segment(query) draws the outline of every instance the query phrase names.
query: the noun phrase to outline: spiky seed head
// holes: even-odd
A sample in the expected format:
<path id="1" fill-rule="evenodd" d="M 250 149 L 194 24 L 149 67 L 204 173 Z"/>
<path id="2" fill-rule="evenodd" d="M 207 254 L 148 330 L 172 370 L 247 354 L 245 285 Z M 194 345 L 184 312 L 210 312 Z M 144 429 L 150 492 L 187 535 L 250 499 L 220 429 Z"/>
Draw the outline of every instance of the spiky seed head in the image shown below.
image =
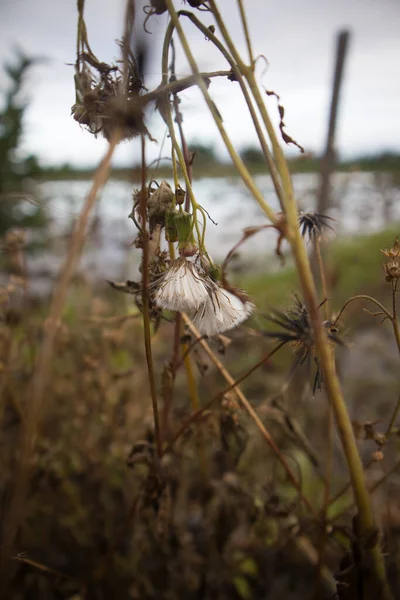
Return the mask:
<path id="1" fill-rule="evenodd" d="M 334 220 L 332 217 L 315 212 L 306 212 L 300 211 L 298 221 L 300 230 L 303 237 L 308 237 L 312 242 L 322 238 L 326 229 L 334 230 L 334 229 L 329 222 Z"/>
<path id="2" fill-rule="evenodd" d="M 322 374 L 319 367 L 318 359 L 315 352 L 315 343 L 313 329 L 310 316 L 306 305 L 295 294 L 295 303 L 293 307 L 285 311 L 280 311 L 276 310 L 266 317 L 268 321 L 280 327 L 279 331 L 266 331 L 265 335 L 276 340 L 281 343 L 290 345 L 295 356 L 294 366 L 302 365 L 306 360 L 314 359 L 317 369 L 314 381 L 313 389 L 322 389 Z M 327 330 L 328 338 L 331 345 L 344 345 L 338 334 L 338 328 L 329 321 L 325 321 L 324 326 Z M 321 308 L 325 301 L 320 304 Z"/>

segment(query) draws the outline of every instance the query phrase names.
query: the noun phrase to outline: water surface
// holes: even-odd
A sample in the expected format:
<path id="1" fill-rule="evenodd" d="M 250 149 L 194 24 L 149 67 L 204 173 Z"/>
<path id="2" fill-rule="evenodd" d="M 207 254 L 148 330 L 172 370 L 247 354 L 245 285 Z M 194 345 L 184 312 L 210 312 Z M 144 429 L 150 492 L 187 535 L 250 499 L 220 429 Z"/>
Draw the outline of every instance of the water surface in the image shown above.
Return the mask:
<path id="1" fill-rule="evenodd" d="M 80 266 L 89 276 L 104 279 L 123 279 L 136 277 L 141 252 L 132 246 L 136 233 L 134 224 L 128 217 L 132 207 L 132 185 L 128 182 L 111 179 L 104 188 L 91 219 L 91 233 L 87 242 Z M 338 236 L 352 236 L 380 230 L 392 222 L 400 220 L 400 190 L 391 184 L 390 176 L 381 175 L 379 181 L 373 173 L 339 174 L 334 175 L 332 184 L 333 207 L 330 213 L 336 220 L 334 224 Z M 268 223 L 266 217 L 239 178 L 204 178 L 194 182 L 194 190 L 198 201 L 208 212 L 217 225 L 208 220 L 206 239 L 209 254 L 217 261 L 221 261 L 236 242 L 240 239 L 243 228 Z M 30 260 L 30 267 L 38 276 L 46 271 L 55 273 L 62 260 L 67 236 L 90 188 L 91 181 L 50 181 L 39 184 L 37 191 L 50 218 L 50 237 L 55 239 L 51 252 L 44 253 Z M 240 259 L 248 264 L 262 263 L 272 269 L 279 266 L 273 255 L 277 234 L 270 230 L 266 230 L 249 239 L 240 249 Z M 296 196 L 302 209 L 313 210 L 315 206 L 315 191 L 318 185 L 318 177 L 313 174 L 295 174 L 293 180 Z M 261 175 L 255 177 L 255 182 L 273 210 L 280 210 L 270 176 Z"/>

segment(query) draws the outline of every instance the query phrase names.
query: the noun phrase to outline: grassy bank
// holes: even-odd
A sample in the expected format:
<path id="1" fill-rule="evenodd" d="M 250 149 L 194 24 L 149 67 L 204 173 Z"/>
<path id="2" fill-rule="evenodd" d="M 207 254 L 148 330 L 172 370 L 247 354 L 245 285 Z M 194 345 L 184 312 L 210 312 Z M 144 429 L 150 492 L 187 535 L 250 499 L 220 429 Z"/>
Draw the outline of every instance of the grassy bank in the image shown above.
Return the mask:
<path id="1" fill-rule="evenodd" d="M 329 243 L 325 249 L 327 269 L 329 296 L 336 311 L 351 296 L 362 293 L 374 294 L 382 300 L 390 295 L 389 285 L 385 282 L 382 249 L 390 247 L 395 237 L 400 234 L 400 225 L 371 235 L 359 236 L 337 239 Z M 288 305 L 292 292 L 299 288 L 295 268 L 289 266 L 277 272 L 245 276 L 240 282 L 248 291 L 258 306 L 262 306 L 264 310 L 268 307 L 276 307 L 281 308 Z"/>

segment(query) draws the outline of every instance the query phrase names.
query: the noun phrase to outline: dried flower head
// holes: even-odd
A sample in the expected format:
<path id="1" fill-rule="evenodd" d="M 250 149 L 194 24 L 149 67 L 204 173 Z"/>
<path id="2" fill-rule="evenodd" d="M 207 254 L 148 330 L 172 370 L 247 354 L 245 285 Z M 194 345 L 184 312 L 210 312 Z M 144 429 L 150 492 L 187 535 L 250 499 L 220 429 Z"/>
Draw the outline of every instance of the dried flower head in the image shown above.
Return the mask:
<path id="1" fill-rule="evenodd" d="M 92 53 L 81 52 L 78 57 L 75 78 L 76 101 L 71 110 L 72 115 L 77 122 L 85 126 L 89 132 L 96 136 L 101 133 L 108 141 L 117 127 L 122 130 L 122 139 L 129 139 L 141 133 L 148 133 L 144 123 L 143 107 L 139 101 L 139 93 L 143 88 L 141 79 L 135 59 L 131 51 L 129 51 L 128 68 L 128 79 L 126 89 L 123 80 L 123 75 L 120 67 L 101 62 Z"/>
<path id="2" fill-rule="evenodd" d="M 314 241 L 323 237 L 324 231 L 325 229 L 329 229 L 333 231 L 335 230 L 328 222 L 334 220 L 332 217 L 318 213 L 314 212 L 305 212 L 301 211 L 299 214 L 299 218 L 298 221 L 302 236 L 304 237 L 308 236 L 311 241 Z"/>
<path id="3" fill-rule="evenodd" d="M 400 258 L 400 243 L 398 238 L 397 236 L 391 249 L 382 249 L 381 251 L 386 257 L 394 259 Z"/>
<path id="4" fill-rule="evenodd" d="M 148 33 L 152 33 L 146 29 L 147 22 L 151 16 L 156 15 L 160 15 L 164 13 L 168 10 L 165 0 L 150 0 L 150 5 L 144 5 L 143 10 L 146 15 L 143 26 L 145 31 Z"/>
<path id="5" fill-rule="evenodd" d="M 290 345 L 294 351 L 295 359 L 292 369 L 308 360 L 314 359 L 317 369 L 314 381 L 313 391 L 322 389 L 322 376 L 315 350 L 315 344 L 313 330 L 309 313 L 305 304 L 295 294 L 295 303 L 294 307 L 285 311 L 274 310 L 272 315 L 267 317 L 268 320 L 282 328 L 282 331 L 269 332 L 265 332 L 265 334 L 281 343 Z M 337 328 L 332 326 L 329 321 L 324 321 L 324 325 L 327 329 L 328 337 L 332 344 L 338 344 L 343 345 L 343 343 L 337 334 Z M 325 301 L 320 304 L 320 307 L 324 304 Z"/>
<path id="6" fill-rule="evenodd" d="M 152 192 L 147 202 L 147 210 L 149 221 L 150 232 L 152 232 L 156 224 L 164 226 L 166 213 L 168 209 L 171 209 L 174 199 L 174 194 L 169 184 L 164 179 L 153 193 Z"/>
<path id="7" fill-rule="evenodd" d="M 157 287 L 154 297 L 154 301 L 157 306 L 170 310 L 192 313 L 205 303 L 208 297 L 208 283 L 207 278 L 200 274 L 193 263 L 188 261 L 185 257 L 181 257 L 172 263 L 167 272 L 153 284 Z"/>
<path id="8" fill-rule="evenodd" d="M 151 7 L 155 14 L 159 15 L 162 14 L 167 11 L 167 6 L 165 0 L 150 0 Z"/>
<path id="9" fill-rule="evenodd" d="M 218 285 L 214 284 L 209 287 L 209 294 L 206 301 L 198 310 L 193 318 L 193 322 L 202 335 L 213 336 L 236 327 L 248 318 L 252 312 L 253 306 L 250 302 L 243 300 L 233 293 Z"/>
<path id="10" fill-rule="evenodd" d="M 397 236 L 391 249 L 385 249 L 381 250 L 384 255 L 390 259 L 390 261 L 384 264 L 386 275 L 386 281 L 397 285 L 397 283 L 400 278 L 400 244 Z"/>
<path id="11" fill-rule="evenodd" d="M 396 281 L 400 279 L 400 262 L 394 260 L 390 262 L 385 264 L 384 266 L 386 274 L 386 281 L 391 282 L 398 282 Z"/>

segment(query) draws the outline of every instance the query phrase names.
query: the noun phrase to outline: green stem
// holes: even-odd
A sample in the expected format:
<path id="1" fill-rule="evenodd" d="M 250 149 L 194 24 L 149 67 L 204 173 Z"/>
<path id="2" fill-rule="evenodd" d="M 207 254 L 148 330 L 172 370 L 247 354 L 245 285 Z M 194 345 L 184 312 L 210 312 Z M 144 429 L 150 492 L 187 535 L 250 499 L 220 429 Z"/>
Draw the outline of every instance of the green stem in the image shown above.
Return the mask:
<path id="1" fill-rule="evenodd" d="M 272 144 L 273 152 L 277 169 L 280 174 L 284 190 L 283 200 L 284 204 L 290 200 L 294 200 L 290 177 L 285 157 L 281 147 L 277 139 L 274 128 L 269 116 L 258 88 L 252 67 L 248 67 L 242 60 L 226 27 L 220 13 L 214 0 L 210 0 L 210 6 L 220 30 L 229 49 L 240 70 L 245 77 L 247 81 L 254 98 Z M 289 180 L 282 175 L 286 172 L 289 176 Z"/>
<path id="2" fill-rule="evenodd" d="M 262 194 L 255 184 L 249 172 L 235 150 L 224 128 L 221 117 L 209 93 L 206 85 L 203 79 L 201 79 L 199 70 L 184 33 L 179 21 L 179 17 L 174 7 L 172 0 L 165 0 L 171 19 L 170 28 L 175 27 L 177 31 L 182 45 L 190 65 L 193 73 L 197 78 L 197 83 L 202 93 L 216 124 L 227 149 L 238 172 L 247 186 L 266 215 L 274 224 L 277 220 L 275 213 L 266 202 Z"/>
<path id="3" fill-rule="evenodd" d="M 339 433 L 351 476 L 353 489 L 358 509 L 361 532 L 368 537 L 374 529 L 374 520 L 369 496 L 364 477 L 363 469 L 347 407 L 343 397 L 335 370 L 334 361 L 326 332 L 323 326 L 317 299 L 316 290 L 308 257 L 298 226 L 298 212 L 289 170 L 284 154 L 278 140 L 256 82 L 253 71 L 244 65 L 227 31 L 214 0 L 210 0 L 210 6 L 225 40 L 232 54 L 246 78 L 263 120 L 271 141 L 277 167 L 281 177 L 284 193 L 284 204 L 288 226 L 287 237 L 293 254 L 313 328 L 317 354 L 323 371 L 327 394 L 333 408 Z M 378 542 L 366 550 L 370 557 L 371 567 L 381 594 L 382 599 L 390 599 L 391 595 L 386 576 L 383 559 Z"/>
<path id="4" fill-rule="evenodd" d="M 291 194 L 290 200 L 287 204 L 287 219 L 291 234 L 289 240 L 295 260 L 305 299 L 313 326 L 317 352 L 324 376 L 324 380 L 329 400 L 332 404 L 340 437 L 350 473 L 355 500 L 357 505 L 362 536 L 368 537 L 373 532 L 375 527 L 372 509 L 368 491 L 366 485 L 361 459 L 358 450 L 351 421 L 335 370 L 334 361 L 325 328 L 323 327 L 310 265 L 304 243 L 297 225 L 298 213 L 293 194 Z M 364 551 L 369 557 L 382 600 L 391 600 L 391 593 L 387 582 L 385 568 L 378 541 Z M 287 166 L 283 175 L 286 180 L 285 189 L 289 181 Z"/>
<path id="5" fill-rule="evenodd" d="M 241 72 L 229 53 L 220 41 L 193 13 L 186 11 L 179 11 L 178 15 L 187 17 L 216 47 L 220 51 L 231 67 L 233 73 L 240 87 L 245 100 L 266 161 L 271 177 L 277 196 L 282 207 L 282 188 L 277 170 L 275 165 L 262 128 L 258 118 L 248 90 Z"/>
<path id="6" fill-rule="evenodd" d="M 375 304 L 380 310 L 392 323 L 397 344 L 400 352 L 400 337 L 396 312 L 396 301 L 395 299 L 396 289 L 394 286 L 393 291 L 393 315 L 376 299 L 367 295 L 358 295 L 351 298 L 346 302 L 340 311 L 335 321 L 336 325 L 347 306 L 352 302 L 356 300 L 366 300 Z M 392 428 L 400 409 L 400 395 L 387 429 L 386 436 L 390 434 Z M 339 499 L 349 488 L 349 484 L 347 484 L 331 499 L 330 504 L 331 505 Z M 375 462 L 371 460 L 365 467 L 367 469 Z"/>
<path id="7" fill-rule="evenodd" d="M 249 32 L 248 25 L 244 8 L 243 0 L 238 0 L 239 10 L 244 31 L 245 35 L 246 42 L 248 50 L 250 63 L 253 69 L 254 67 L 254 60 L 252 48 L 251 40 Z"/>
<path id="8" fill-rule="evenodd" d="M 171 138 L 173 157 L 175 152 L 182 172 L 185 180 L 186 189 L 189 196 L 193 211 L 193 220 L 196 231 L 199 244 L 201 249 L 212 264 L 211 258 L 207 254 L 204 244 L 204 229 L 201 233 L 197 217 L 197 211 L 200 207 L 196 200 L 186 165 L 185 159 L 177 139 L 173 122 L 172 113 L 169 97 L 167 96 L 164 107 L 169 133 Z M 167 29 L 164 39 L 162 55 L 162 81 L 164 85 L 167 82 L 168 76 L 168 54 L 174 28 L 170 24 Z M 174 176 L 176 179 L 176 163 L 174 163 Z"/>

